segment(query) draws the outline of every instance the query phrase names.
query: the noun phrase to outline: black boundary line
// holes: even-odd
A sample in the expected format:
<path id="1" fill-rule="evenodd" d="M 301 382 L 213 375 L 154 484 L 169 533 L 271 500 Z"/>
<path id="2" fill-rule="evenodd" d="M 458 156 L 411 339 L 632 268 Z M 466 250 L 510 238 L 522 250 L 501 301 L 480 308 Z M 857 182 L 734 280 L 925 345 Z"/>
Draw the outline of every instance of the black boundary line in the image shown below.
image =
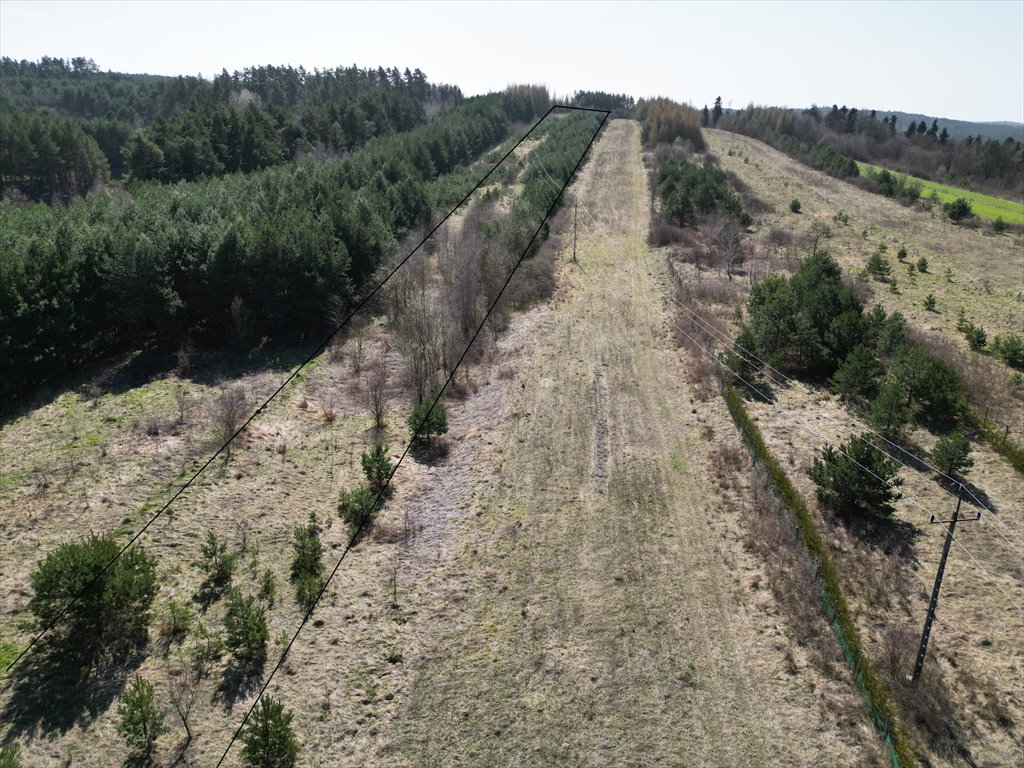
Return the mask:
<path id="1" fill-rule="evenodd" d="M 147 530 L 171 505 L 287 386 L 333 339 L 350 321 L 355 314 L 372 299 L 391 278 L 426 242 L 484 183 L 494 172 L 537 128 L 555 109 L 604 112 L 600 110 L 554 104 L 497 162 L 460 202 L 454 206 L 391 272 L 361 300 L 332 332 L 318 346 L 217 450 L 173 495 L 125 545 L 103 567 L 31 641 L 4 670 L 4 682 L 13 676 L 7 675 L 58 622 L 77 601 L 102 578 L 110 568 Z"/>
<path id="2" fill-rule="evenodd" d="M 271 681 L 282 665 L 301 631 L 307 623 L 324 593 L 371 516 L 372 512 L 385 494 L 392 479 L 411 449 L 428 419 L 449 385 L 527 254 L 570 183 L 611 114 L 610 111 L 589 109 L 581 110 L 605 114 L 601 123 L 539 224 L 525 249 L 516 262 L 499 292 L 458 360 L 432 402 L 430 407 L 413 434 L 409 443 L 396 463 L 370 506 L 364 511 L 359 524 L 330 574 L 327 578 L 309 609 L 232 737 L 216 766 L 221 766 Z M 564 107 L 568 109 L 578 109 L 573 107 Z"/>

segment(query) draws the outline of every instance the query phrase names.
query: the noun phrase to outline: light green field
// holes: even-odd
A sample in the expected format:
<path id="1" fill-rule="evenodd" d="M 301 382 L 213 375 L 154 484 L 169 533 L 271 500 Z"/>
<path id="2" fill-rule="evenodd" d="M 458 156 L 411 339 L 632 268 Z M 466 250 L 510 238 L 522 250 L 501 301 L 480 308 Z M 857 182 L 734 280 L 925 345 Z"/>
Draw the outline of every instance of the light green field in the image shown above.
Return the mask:
<path id="1" fill-rule="evenodd" d="M 990 221 L 1000 218 L 1007 223 L 1024 224 L 1024 205 L 996 197 L 989 196 L 911 176 L 907 177 L 922 184 L 922 198 L 930 197 L 934 193 L 942 203 L 950 202 L 959 197 L 963 197 L 971 203 L 974 214 Z M 857 165 L 861 172 L 869 171 L 880 172 L 884 168 L 857 161 Z"/>

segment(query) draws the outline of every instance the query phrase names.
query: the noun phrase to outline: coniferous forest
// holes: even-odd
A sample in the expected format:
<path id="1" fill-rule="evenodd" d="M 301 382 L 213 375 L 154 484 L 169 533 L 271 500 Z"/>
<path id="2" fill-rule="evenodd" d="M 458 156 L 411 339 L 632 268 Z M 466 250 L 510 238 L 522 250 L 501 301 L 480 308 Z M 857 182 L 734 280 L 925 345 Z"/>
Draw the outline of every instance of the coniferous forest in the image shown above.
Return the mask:
<path id="1" fill-rule="evenodd" d="M 464 100 L 456 87 L 430 84 L 419 71 L 345 69 L 309 73 L 289 68 L 256 68 L 214 78 L 160 78 L 101 73 L 91 61 L 44 59 L 37 64 L 3 61 L 2 175 L 5 194 L 0 210 L 0 392 L 5 396 L 64 373 L 87 361 L 144 345 L 221 344 L 228 337 L 232 305 L 245 311 L 255 337 L 293 337 L 324 329 L 331 310 L 346 304 L 406 232 L 427 224 L 437 210 L 452 206 L 473 185 L 470 177 L 457 171 L 549 108 L 550 100 L 544 89 L 522 88 Z"/>

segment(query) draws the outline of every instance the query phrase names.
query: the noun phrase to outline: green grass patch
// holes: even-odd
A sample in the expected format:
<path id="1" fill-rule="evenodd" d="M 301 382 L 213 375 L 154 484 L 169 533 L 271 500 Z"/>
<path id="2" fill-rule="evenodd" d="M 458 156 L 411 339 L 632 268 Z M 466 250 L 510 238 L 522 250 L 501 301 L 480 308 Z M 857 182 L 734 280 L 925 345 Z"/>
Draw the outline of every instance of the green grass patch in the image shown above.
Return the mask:
<path id="1" fill-rule="evenodd" d="M 19 650 L 14 644 L 8 643 L 0 643 L 0 670 L 4 670 L 18 656 Z"/>
<path id="2" fill-rule="evenodd" d="M 986 195 L 955 187 L 907 175 L 907 179 L 921 183 L 921 198 L 928 198 L 934 193 L 942 203 L 947 203 L 959 198 L 964 198 L 970 202 L 975 215 L 990 221 L 1000 218 L 1007 224 L 1024 224 L 1024 204 Z M 867 171 L 878 172 L 887 169 L 858 161 L 857 166 L 862 173 Z"/>

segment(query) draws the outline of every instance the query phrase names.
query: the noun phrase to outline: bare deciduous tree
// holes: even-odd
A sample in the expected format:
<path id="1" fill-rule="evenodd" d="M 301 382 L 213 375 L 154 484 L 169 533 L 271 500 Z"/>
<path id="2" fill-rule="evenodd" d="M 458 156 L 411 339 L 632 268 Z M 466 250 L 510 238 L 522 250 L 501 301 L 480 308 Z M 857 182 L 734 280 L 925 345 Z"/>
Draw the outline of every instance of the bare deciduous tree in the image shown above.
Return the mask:
<path id="1" fill-rule="evenodd" d="M 178 419 L 179 423 L 184 423 L 188 412 L 189 404 L 189 393 L 187 387 L 181 382 L 176 382 L 174 392 L 175 400 L 178 412 Z"/>
<path id="2" fill-rule="evenodd" d="M 168 698 L 174 711 L 179 718 L 186 733 L 186 739 L 185 750 L 191 742 L 193 737 L 189 722 L 189 718 L 197 702 L 198 694 L 199 672 L 191 665 L 180 659 L 168 667 L 166 684 Z"/>
<path id="3" fill-rule="evenodd" d="M 433 384 L 440 363 L 441 347 L 438 321 L 424 300 L 419 299 L 409 305 L 397 327 L 397 346 L 405 361 L 405 370 L 407 381 L 416 398 L 416 402 L 421 402 Z"/>
<path id="4" fill-rule="evenodd" d="M 248 407 L 244 391 L 237 387 L 230 387 L 222 390 L 220 394 L 214 402 L 211 415 L 216 437 L 222 445 L 227 445 L 226 458 L 230 458 L 231 446 L 229 442 L 244 422 L 248 413 Z"/>
<path id="5" fill-rule="evenodd" d="M 365 378 L 363 398 L 366 406 L 374 420 L 374 426 L 377 431 L 383 428 L 389 401 L 388 384 L 388 370 L 383 357 L 376 357 L 368 368 Z"/>

